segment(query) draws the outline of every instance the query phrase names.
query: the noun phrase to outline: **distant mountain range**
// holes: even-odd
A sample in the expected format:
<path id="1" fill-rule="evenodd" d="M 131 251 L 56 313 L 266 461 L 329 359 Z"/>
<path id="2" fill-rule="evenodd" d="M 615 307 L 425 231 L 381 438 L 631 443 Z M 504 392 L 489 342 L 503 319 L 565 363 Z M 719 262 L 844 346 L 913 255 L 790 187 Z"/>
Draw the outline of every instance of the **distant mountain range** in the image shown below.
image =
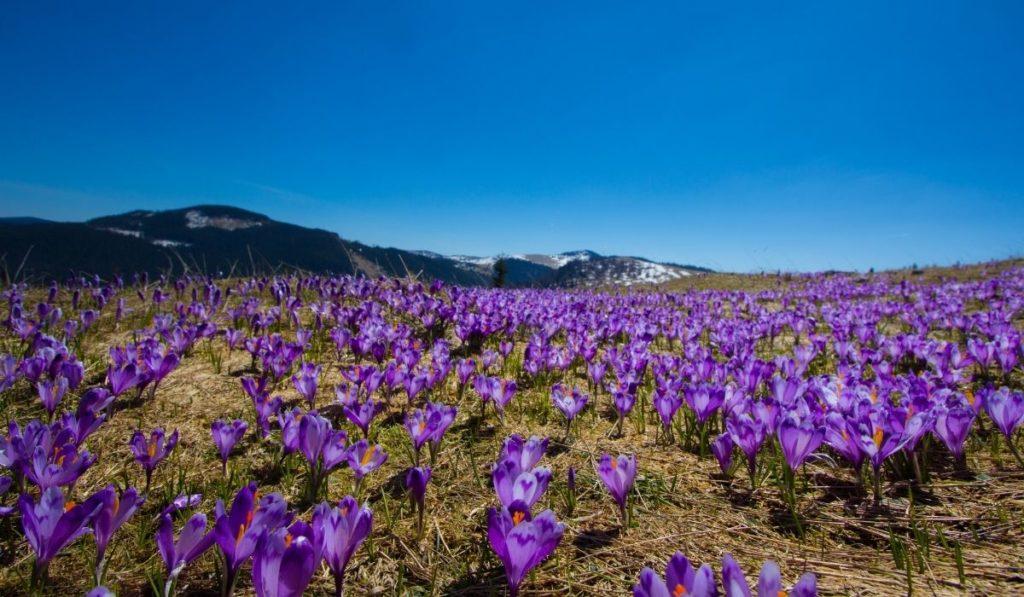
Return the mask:
<path id="1" fill-rule="evenodd" d="M 655 262 L 637 257 L 605 256 L 589 251 L 573 251 L 554 255 L 526 254 L 485 257 L 440 255 L 436 253 L 370 246 L 341 238 L 337 233 L 274 221 L 266 216 L 230 206 L 203 205 L 165 211 L 136 211 L 79 222 L 58 222 L 28 217 L 0 218 L 0 275 L 7 279 L 45 279 L 85 272 L 108 276 L 139 271 L 179 274 L 187 271 L 220 275 L 266 273 L 294 270 L 375 276 L 413 276 L 464 285 L 492 285 L 498 260 L 504 261 L 504 284 L 513 287 L 585 287 L 660 283 L 711 270 L 694 266 Z"/>

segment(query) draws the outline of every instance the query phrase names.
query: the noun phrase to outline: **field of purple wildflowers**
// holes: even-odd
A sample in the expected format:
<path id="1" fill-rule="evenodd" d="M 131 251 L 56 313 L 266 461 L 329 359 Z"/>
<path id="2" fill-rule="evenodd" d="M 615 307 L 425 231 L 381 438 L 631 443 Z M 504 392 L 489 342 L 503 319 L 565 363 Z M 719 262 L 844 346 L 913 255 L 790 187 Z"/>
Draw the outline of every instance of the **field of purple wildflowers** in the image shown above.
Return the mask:
<path id="1" fill-rule="evenodd" d="M 1024 460 L 1021 455 L 1024 268 L 991 266 L 949 276 L 829 275 L 734 277 L 722 288 L 581 291 L 470 289 L 406 280 L 296 275 L 239 279 L 125 277 L 113 281 L 84 276 L 58 284 L 8 286 L 0 299 L 0 397 L 7 424 L 0 438 L 0 594 L 215 594 L 548 595 L 749 595 L 1015 593 L 1023 588 Z"/>

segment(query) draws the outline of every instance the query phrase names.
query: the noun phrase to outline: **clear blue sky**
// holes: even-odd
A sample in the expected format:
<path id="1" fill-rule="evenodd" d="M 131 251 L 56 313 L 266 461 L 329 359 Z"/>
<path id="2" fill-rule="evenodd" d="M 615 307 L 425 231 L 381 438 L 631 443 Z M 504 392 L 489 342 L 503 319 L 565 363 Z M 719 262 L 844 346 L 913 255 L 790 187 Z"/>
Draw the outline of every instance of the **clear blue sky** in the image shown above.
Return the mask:
<path id="1" fill-rule="evenodd" d="M 860 268 L 973 261 L 1024 253 L 1024 2 L 845 3 L 847 8 L 742 5 L 610 2 L 475 2 L 334 2 L 292 9 L 254 3 L 6 3 L 0 14 L 0 214 L 75 220 L 137 208 L 165 208 L 216 202 L 246 207 L 285 221 L 325 228 L 363 242 L 448 253 L 551 252 L 582 248 L 711 266 L 727 270 Z"/>

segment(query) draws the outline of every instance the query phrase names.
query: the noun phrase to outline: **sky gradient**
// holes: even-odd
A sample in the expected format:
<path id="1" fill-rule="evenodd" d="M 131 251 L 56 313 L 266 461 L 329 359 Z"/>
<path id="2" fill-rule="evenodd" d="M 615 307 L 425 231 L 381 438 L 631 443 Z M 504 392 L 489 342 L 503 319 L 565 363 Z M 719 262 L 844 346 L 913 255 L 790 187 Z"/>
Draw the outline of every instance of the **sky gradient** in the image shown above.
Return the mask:
<path id="1" fill-rule="evenodd" d="M 1024 254 L 1024 3 L 852 3 L 847 8 L 669 3 L 589 3 L 335 3 L 291 9 L 258 4 L 27 3 L 0 10 L 0 214 L 76 220 L 138 208 L 161 209 L 204 203 L 231 204 L 373 244 L 460 254 L 552 252 L 583 248 L 735 271 L 858 269 L 969 262 Z"/>

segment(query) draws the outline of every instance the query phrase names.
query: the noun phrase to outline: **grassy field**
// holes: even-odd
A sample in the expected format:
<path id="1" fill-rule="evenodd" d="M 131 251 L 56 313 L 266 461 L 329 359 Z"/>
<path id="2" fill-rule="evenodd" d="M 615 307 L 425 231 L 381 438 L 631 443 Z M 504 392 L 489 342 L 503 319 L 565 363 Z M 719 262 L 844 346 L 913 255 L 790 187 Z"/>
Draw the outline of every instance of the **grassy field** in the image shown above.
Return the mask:
<path id="1" fill-rule="evenodd" d="M 357 497 L 368 502 L 375 515 L 374 531 L 351 563 L 346 583 L 350 595 L 479 595 L 504 592 L 504 574 L 486 541 L 486 509 L 496 504 L 489 472 L 503 438 L 513 433 L 551 437 L 545 462 L 555 475 L 540 505 L 554 510 L 567 529 L 560 546 L 526 581 L 523 592 L 534 595 L 607 595 L 628 593 L 643 565 L 660 570 L 671 553 L 680 550 L 695 562 L 710 562 L 718 571 L 723 553 L 733 553 L 751 579 L 764 560 L 776 560 L 790 584 L 804 571 L 815 571 L 822 594 L 983 594 L 1012 594 L 1024 587 L 1024 474 L 992 437 L 971 435 L 965 472 L 935 451 L 931 482 L 922 487 L 891 483 L 881 504 L 873 506 L 869 490 L 846 468 L 815 461 L 806 465 L 798 494 L 799 530 L 774 480 L 781 469 L 779 456 L 769 456 L 760 488 L 751 493 L 745 480 L 723 476 L 713 458 L 700 456 L 693 447 L 658 444 L 658 425 L 648 400 L 642 397 L 619 438 L 615 434 L 615 412 L 606 392 L 596 394 L 567 439 L 562 420 L 550 403 L 550 385 L 557 380 L 586 387 L 585 371 L 578 366 L 564 378 L 519 378 L 520 390 L 502 424 L 491 411 L 480 421 L 478 397 L 469 389 L 460 398 L 451 377 L 428 398 L 458 406 L 460 412 L 438 455 L 428 492 L 425 534 L 417 538 L 414 517 L 402 485 L 402 474 L 411 464 L 411 448 L 402 425 L 405 396 L 396 396 L 370 432 L 389 454 L 388 462 L 364 481 Z M 141 487 L 145 481 L 127 446 L 134 429 L 179 429 L 181 442 L 169 460 L 158 468 L 146 506 L 114 537 L 107 583 L 125 596 L 148 592 L 148 577 L 163 568 L 153 540 L 159 511 L 177 494 L 202 493 L 203 501 L 195 510 L 212 514 L 216 499 L 227 499 L 248 480 L 255 480 L 263 493 L 278 491 L 308 520 L 309 506 L 300 506 L 303 469 L 297 454 L 279 467 L 277 442 L 254 435 L 252 408 L 239 379 L 251 374 L 248 354 L 229 352 L 223 342 L 200 341 L 149 400 L 119 400 L 114 418 L 89 439 L 89 449 L 100 458 L 73 489 L 81 497 L 111 483 Z M 132 340 L 132 330 L 147 326 L 153 311 L 136 303 L 136 311 L 116 326 L 109 309 L 81 343 L 79 355 L 87 365 L 85 388 L 103 382 L 109 347 Z M 636 453 L 639 464 L 631 527 L 621 527 L 615 506 L 593 472 L 596 457 L 604 453 Z M 93 542 L 81 539 L 51 565 L 51 595 L 83 594 L 91 587 Z M 23 594 L 31 571 L 31 554 L 18 530 L 17 516 L 0 521 L 3 544 L 0 594 Z M 761 290 L 802 283 L 799 277 L 714 274 L 678 280 L 665 289 L 675 292 L 720 289 Z M 340 367 L 355 361 L 339 359 L 322 330 L 311 343 L 324 370 L 316 402 L 323 413 L 358 437 L 334 402 L 333 386 L 341 380 Z M 224 475 L 209 433 L 212 421 L 240 417 L 251 425 Z M 178 587 L 181 594 L 216 594 L 220 584 L 213 550 L 187 569 Z M 45 414 L 34 399 L 34 389 L 22 384 L 2 393 L 5 419 L 22 422 Z M 968 279 L 1012 265 L 1000 265 L 886 274 L 928 281 L 951 277 Z M 333 502 L 355 490 L 350 470 L 333 473 L 326 491 Z M 566 500 L 566 476 L 571 467 L 578 471 L 575 509 Z M 328 592 L 333 584 L 323 569 L 315 575 L 311 593 Z M 291 405 L 302 401 L 287 381 L 273 390 Z M 252 593 L 247 571 L 242 576 L 236 594 Z M 509 375 L 521 369 L 513 352 Z M 651 392 L 650 379 L 640 396 Z"/>

